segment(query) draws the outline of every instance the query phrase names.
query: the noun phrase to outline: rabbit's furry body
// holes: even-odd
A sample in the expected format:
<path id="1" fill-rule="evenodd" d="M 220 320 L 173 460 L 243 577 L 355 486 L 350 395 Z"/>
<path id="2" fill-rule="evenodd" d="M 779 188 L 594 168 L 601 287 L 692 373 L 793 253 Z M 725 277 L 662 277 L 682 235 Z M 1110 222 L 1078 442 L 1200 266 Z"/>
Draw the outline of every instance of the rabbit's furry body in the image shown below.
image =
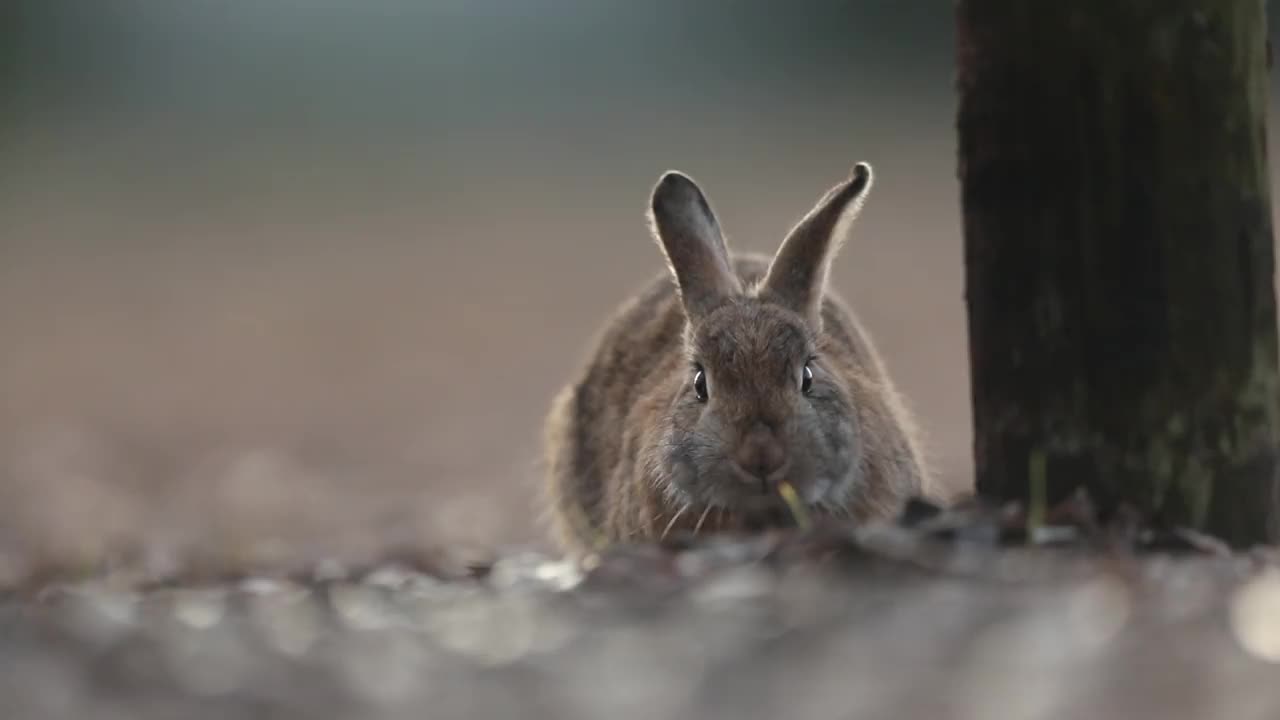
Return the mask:
<path id="1" fill-rule="evenodd" d="M 925 486 L 926 472 L 913 423 L 866 332 L 844 302 L 825 287 L 829 265 L 871 182 L 870 167 L 859 163 L 850 178 L 836 187 L 794 228 L 775 257 L 730 253 L 709 204 L 692 179 L 668 172 L 654 189 L 650 214 L 653 232 L 671 267 L 613 313 L 578 376 L 555 397 L 546 427 L 547 490 L 555 537 L 563 550 L 579 553 L 611 543 L 656 540 L 673 532 L 748 531 L 789 521 L 790 513 L 776 492 L 782 481 L 793 485 L 815 513 L 836 515 L 860 522 L 889 518 Z"/>

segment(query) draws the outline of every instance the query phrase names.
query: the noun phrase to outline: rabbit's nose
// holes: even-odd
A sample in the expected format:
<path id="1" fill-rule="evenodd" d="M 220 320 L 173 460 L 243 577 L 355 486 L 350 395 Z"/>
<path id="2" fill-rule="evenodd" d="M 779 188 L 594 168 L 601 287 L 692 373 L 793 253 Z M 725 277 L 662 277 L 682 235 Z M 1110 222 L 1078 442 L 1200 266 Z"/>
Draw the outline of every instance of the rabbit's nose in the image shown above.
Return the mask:
<path id="1" fill-rule="evenodd" d="M 779 471 L 785 468 L 787 459 L 782 446 L 767 428 L 759 427 L 750 431 L 743 439 L 735 453 L 734 460 L 745 473 L 751 476 L 754 482 L 759 483 L 767 489 L 779 480 Z"/>

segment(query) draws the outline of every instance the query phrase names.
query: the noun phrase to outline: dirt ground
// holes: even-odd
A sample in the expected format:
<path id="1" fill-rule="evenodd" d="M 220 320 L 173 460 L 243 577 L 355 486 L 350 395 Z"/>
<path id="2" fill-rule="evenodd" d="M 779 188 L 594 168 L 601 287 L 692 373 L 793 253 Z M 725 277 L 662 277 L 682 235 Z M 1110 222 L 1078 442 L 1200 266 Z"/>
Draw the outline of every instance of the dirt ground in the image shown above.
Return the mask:
<path id="1" fill-rule="evenodd" d="M 1280 706 L 1273 675 L 1280 652 L 1275 623 L 1280 577 L 1273 557 L 1078 552 L 1070 549 L 997 548 L 984 542 L 935 543 L 913 530 L 883 526 L 860 534 L 704 542 L 677 548 L 618 548 L 584 568 L 526 552 L 508 555 L 471 578 L 389 564 L 356 571 L 148 588 L 114 578 L 48 588 L 28 603 L 1 596 L 0 695 L 7 699 L 6 717 L 25 720 L 87 716 L 117 718 L 490 718 L 777 718 L 883 717 L 906 718 L 1271 718 Z"/>

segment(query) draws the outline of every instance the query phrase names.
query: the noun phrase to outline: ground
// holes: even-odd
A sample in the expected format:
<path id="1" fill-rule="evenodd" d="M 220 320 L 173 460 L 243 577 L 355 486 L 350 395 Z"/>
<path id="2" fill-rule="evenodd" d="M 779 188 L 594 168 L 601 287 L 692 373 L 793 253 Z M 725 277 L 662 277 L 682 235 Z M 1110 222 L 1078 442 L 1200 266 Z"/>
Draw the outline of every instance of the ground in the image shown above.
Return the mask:
<path id="1" fill-rule="evenodd" d="M 1067 525 L 1019 538 L 1017 516 L 973 508 L 858 529 L 827 527 L 738 538 L 677 538 L 661 546 L 621 547 L 578 564 L 518 548 L 483 561 L 407 551 L 362 568 L 327 562 L 220 577 L 134 573 L 125 568 L 75 581 L 30 578 L 12 586 L 3 605 L 0 687 L 8 718 L 408 718 L 990 718 L 1272 718 L 1280 711 L 1274 664 L 1280 659 L 1280 565 L 1269 552 L 1234 553 L 1193 534 L 1106 534 Z"/>

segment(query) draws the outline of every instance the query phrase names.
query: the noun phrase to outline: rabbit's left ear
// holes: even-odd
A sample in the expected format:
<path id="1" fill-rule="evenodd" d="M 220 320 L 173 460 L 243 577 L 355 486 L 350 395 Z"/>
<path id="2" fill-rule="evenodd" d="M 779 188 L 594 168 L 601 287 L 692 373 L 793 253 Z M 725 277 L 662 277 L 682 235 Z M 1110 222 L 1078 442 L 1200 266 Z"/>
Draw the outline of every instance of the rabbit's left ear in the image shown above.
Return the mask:
<path id="1" fill-rule="evenodd" d="M 818 203 L 790 232 L 778 250 L 760 287 L 760 296 L 770 299 L 800 314 L 816 329 L 821 329 L 821 306 L 830 267 L 860 209 L 872 181 L 871 167 L 866 163 L 857 163 L 849 178 L 832 188 Z"/>
<path id="2" fill-rule="evenodd" d="M 719 223 L 704 194 L 692 179 L 682 173 L 670 171 L 662 176 L 652 192 L 649 215 L 653 234 L 666 255 L 670 269 L 675 279 L 686 315 L 692 322 L 703 316 L 727 299 L 742 293 L 741 283 L 733 271 L 727 248 Z"/>

